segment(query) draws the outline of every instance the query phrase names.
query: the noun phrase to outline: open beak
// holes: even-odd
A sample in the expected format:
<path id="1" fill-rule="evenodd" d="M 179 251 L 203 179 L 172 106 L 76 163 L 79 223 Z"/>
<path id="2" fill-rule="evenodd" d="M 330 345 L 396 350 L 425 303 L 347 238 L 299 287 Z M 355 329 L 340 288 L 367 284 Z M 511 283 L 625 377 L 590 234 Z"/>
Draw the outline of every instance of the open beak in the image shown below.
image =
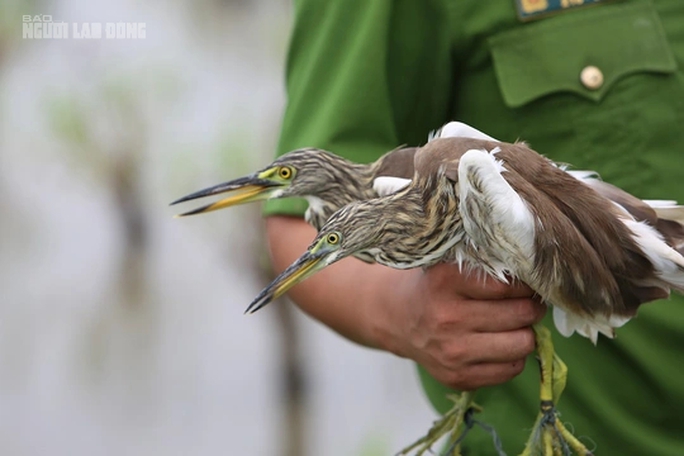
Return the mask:
<path id="1" fill-rule="evenodd" d="M 225 193 L 230 193 L 227 197 L 215 202 L 201 207 L 194 210 L 177 215 L 176 217 L 180 217 L 213 211 L 227 207 L 265 199 L 269 197 L 272 191 L 282 186 L 282 184 L 266 179 L 261 178 L 256 174 L 223 183 L 191 194 L 181 198 L 171 203 L 173 205 L 183 202 L 218 194 Z"/>
<path id="2" fill-rule="evenodd" d="M 323 251 L 318 251 L 314 252 L 308 251 L 297 260 L 278 276 L 265 288 L 261 292 L 246 309 L 245 313 L 253 313 L 283 295 L 292 287 L 326 266 L 325 259 L 329 252 Z"/>

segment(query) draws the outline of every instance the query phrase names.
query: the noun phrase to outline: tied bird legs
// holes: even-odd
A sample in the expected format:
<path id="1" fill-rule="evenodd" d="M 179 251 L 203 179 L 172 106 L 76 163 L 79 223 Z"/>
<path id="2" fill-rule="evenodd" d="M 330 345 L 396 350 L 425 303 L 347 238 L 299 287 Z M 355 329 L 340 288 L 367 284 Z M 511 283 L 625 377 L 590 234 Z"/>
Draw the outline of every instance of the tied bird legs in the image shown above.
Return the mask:
<path id="1" fill-rule="evenodd" d="M 505 281 L 510 276 L 525 282 L 553 307 L 554 323 L 564 337 L 576 332 L 595 342 L 599 332 L 614 337 L 614 330 L 635 315 L 640 304 L 667 296 L 672 289 L 684 290 L 684 259 L 677 250 L 681 240 L 658 231 L 658 211 L 630 196 L 627 200 L 641 202 L 637 209 L 608 196 L 578 176 L 573 176 L 522 144 L 510 144 L 453 138 L 434 140 L 416 153 L 414 178 L 406 188 L 386 197 L 351 204 L 331 216 L 305 254 L 285 271 L 252 302 L 247 311 L 256 311 L 297 283 L 324 267 L 356 252 L 366 252 L 381 264 L 400 269 L 429 266 L 445 259 L 469 267 L 480 267 L 493 276 Z M 570 448 L 580 454 L 589 454 L 588 450 L 565 430 L 556 418 L 555 404 L 564 383 L 562 364 L 556 360 L 550 341 L 537 326 L 537 342 L 542 370 L 542 415 L 525 452 L 531 455 L 539 435 L 545 448 L 555 452 Z M 431 443 L 437 439 L 429 436 L 424 442 Z"/>

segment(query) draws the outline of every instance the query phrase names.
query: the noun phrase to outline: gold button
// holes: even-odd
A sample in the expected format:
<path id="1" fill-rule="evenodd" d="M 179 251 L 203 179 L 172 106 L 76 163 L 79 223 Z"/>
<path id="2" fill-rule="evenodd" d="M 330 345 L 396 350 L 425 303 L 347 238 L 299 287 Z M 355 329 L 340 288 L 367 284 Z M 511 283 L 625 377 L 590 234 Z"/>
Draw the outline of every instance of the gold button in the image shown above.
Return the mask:
<path id="1" fill-rule="evenodd" d="M 604 78 L 603 74 L 600 69 L 594 66 L 586 66 L 581 72 L 580 77 L 580 81 L 587 89 L 592 90 L 596 90 L 600 88 L 603 84 Z"/>

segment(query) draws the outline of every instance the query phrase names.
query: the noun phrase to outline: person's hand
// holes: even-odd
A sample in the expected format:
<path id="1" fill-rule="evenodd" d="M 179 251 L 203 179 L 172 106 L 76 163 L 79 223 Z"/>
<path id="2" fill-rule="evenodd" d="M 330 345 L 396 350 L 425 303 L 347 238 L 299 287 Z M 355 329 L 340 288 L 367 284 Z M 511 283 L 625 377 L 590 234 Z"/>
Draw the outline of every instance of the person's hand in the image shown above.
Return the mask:
<path id="1" fill-rule="evenodd" d="M 483 279 L 477 276 L 461 274 L 456 265 L 438 265 L 425 270 L 397 270 L 377 265 L 370 265 L 352 258 L 347 258 L 327 268 L 294 287 L 289 293 L 303 310 L 348 338 L 366 346 L 387 350 L 418 362 L 441 383 L 456 389 L 466 390 L 506 382 L 522 371 L 526 356 L 534 350 L 534 336 L 530 326 L 541 319 L 545 312 L 545 305 L 532 298 L 533 291 L 521 284 L 507 285 L 491 278 Z M 315 235 L 315 230 L 302 220 L 281 216 L 268 218 L 268 228 L 272 255 L 278 272 L 283 270 L 303 252 Z"/>
<path id="2" fill-rule="evenodd" d="M 391 296 L 379 297 L 375 315 L 375 331 L 384 348 L 400 356 L 412 359 L 421 365 L 439 382 L 454 389 L 469 390 L 505 382 L 519 374 L 524 368 L 525 359 L 535 348 L 534 334 L 530 326 L 543 318 L 546 306 L 533 296 L 533 291 L 524 284 L 515 283 L 508 285 L 490 277 L 483 279 L 480 275 L 460 273 L 458 266 L 441 264 L 423 271 L 415 270 L 396 286 Z"/>

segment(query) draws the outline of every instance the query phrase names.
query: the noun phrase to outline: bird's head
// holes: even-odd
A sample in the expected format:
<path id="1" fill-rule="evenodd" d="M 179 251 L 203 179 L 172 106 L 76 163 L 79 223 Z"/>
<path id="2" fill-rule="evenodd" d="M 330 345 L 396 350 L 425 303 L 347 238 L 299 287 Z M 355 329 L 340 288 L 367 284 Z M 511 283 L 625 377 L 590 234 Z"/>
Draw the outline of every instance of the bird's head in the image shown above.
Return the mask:
<path id="1" fill-rule="evenodd" d="M 378 214 L 371 200 L 349 204 L 332 215 L 322 228 L 305 253 L 270 283 L 254 300 L 245 312 L 253 313 L 284 294 L 295 285 L 328 266 L 351 255 L 372 257 L 381 244 L 383 225 L 378 218 Z"/>
<path id="2" fill-rule="evenodd" d="M 179 215 L 184 216 L 198 214 L 246 203 L 274 198 L 301 196 L 316 196 L 325 191 L 333 179 L 332 172 L 344 166 L 344 160 L 324 150 L 312 148 L 305 148 L 292 151 L 280 157 L 266 167 L 252 174 L 198 191 L 174 201 L 172 205 L 208 196 L 227 193 L 226 197 L 218 201 Z"/>

